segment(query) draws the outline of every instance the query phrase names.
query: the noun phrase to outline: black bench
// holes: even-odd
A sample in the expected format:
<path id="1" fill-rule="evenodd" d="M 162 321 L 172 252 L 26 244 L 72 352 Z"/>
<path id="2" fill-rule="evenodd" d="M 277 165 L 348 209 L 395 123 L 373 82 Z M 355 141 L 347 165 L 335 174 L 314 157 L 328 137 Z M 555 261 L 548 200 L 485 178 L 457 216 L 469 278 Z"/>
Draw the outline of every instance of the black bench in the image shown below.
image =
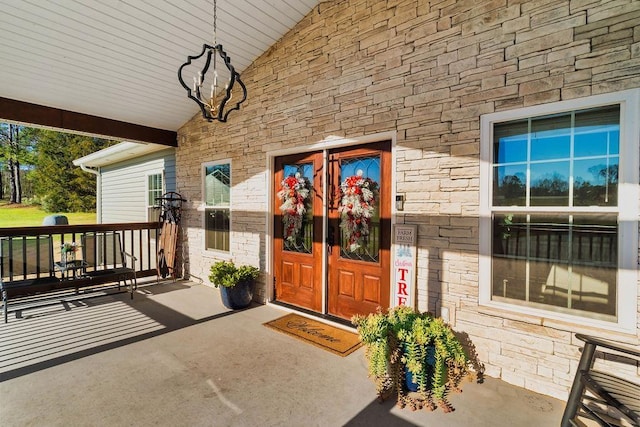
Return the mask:
<path id="1" fill-rule="evenodd" d="M 93 270 L 86 269 L 82 277 L 91 279 L 92 283 L 100 282 L 105 283 L 112 282 L 125 283 L 129 282 L 129 291 L 133 300 L 133 292 L 137 287 L 136 271 L 135 266 L 136 257 L 123 250 L 119 233 L 87 233 L 82 236 L 82 245 L 83 259 L 90 265 L 94 266 Z M 127 259 L 131 259 L 131 268 L 127 264 Z"/>
<path id="2" fill-rule="evenodd" d="M 130 296 L 133 300 L 133 293 L 137 286 L 135 264 L 136 258 L 123 250 L 119 233 L 88 233 L 82 236 L 82 247 L 83 259 L 89 267 L 69 279 L 63 272 L 61 279 L 55 275 L 53 246 L 51 236 L 17 237 L 0 241 L 0 289 L 2 293 L 4 322 L 8 321 L 8 304 L 10 299 L 35 295 L 65 289 L 77 289 L 109 283 L 128 284 Z M 128 267 L 126 261 L 127 257 L 132 260 L 132 266 Z"/>
<path id="3" fill-rule="evenodd" d="M 618 362 L 626 361 L 637 368 L 640 357 L 640 348 L 633 348 L 605 339 L 579 334 L 575 336 L 585 343 L 571 390 L 563 416 L 561 426 L 568 427 L 586 425 L 579 420 L 580 416 L 593 420 L 601 426 L 640 426 L 640 385 L 615 375 L 611 373 L 593 369 L 597 349 L 609 358 Z"/>

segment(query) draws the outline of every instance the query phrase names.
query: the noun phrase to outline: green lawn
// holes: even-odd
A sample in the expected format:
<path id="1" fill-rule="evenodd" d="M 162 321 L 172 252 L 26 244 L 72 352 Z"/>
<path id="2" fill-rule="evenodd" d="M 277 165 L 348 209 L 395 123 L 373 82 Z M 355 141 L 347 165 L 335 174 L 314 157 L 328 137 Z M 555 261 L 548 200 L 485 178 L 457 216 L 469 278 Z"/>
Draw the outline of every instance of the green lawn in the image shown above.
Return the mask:
<path id="1" fill-rule="evenodd" d="M 10 205 L 4 200 L 0 200 L 0 227 L 41 226 L 44 218 L 53 214 L 45 212 L 36 206 L 18 205 Z M 96 221 L 96 214 L 92 212 L 88 213 L 58 213 L 67 216 L 70 225 L 83 224 L 94 224 Z"/>

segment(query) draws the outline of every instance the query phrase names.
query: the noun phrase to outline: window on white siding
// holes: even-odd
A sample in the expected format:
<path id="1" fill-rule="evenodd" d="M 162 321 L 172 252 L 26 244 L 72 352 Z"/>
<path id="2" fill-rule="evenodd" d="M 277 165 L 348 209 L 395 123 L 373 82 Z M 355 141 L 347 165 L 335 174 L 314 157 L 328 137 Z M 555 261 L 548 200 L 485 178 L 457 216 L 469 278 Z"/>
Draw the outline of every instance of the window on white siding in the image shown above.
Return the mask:
<path id="1" fill-rule="evenodd" d="M 203 186 L 204 190 L 205 210 L 204 209 L 205 248 L 208 250 L 215 250 L 228 252 L 230 249 L 230 200 L 231 178 L 231 167 L 230 163 L 218 163 L 204 165 L 204 182 Z"/>
<path id="2" fill-rule="evenodd" d="M 164 181 L 162 173 L 147 174 L 147 221 L 153 221 L 158 220 L 160 213 L 160 202 L 156 199 L 160 197 L 164 194 Z"/>
<path id="3" fill-rule="evenodd" d="M 637 212 L 638 158 L 638 120 L 630 120 L 629 110 L 636 110 L 637 94 L 624 92 L 622 96 L 594 97 L 572 102 L 565 102 L 505 113 L 496 113 L 483 117 L 483 160 L 481 192 L 484 196 L 481 226 L 481 253 L 489 255 L 481 269 L 484 301 L 541 312 L 548 317 L 573 317 L 587 322 L 606 323 L 629 327 L 626 323 L 636 314 L 637 280 L 625 281 L 630 269 L 636 271 L 636 264 L 627 252 L 638 253 L 637 216 L 631 222 L 628 213 Z M 626 303 L 632 297 L 634 304 Z"/>

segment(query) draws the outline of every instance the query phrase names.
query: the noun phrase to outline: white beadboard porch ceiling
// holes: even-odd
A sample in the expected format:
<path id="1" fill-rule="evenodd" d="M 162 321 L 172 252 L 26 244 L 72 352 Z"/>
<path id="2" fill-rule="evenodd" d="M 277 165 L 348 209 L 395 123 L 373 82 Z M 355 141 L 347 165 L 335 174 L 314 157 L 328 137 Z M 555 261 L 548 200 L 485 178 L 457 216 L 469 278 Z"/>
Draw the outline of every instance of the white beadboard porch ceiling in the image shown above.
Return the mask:
<path id="1" fill-rule="evenodd" d="M 8 98 L 156 128 L 175 131 L 198 111 L 197 105 L 187 97 L 177 78 L 177 70 L 189 55 L 199 55 L 204 43 L 213 44 L 213 0 L 0 0 L 0 97 Z M 217 41 L 223 45 L 233 64 L 240 73 L 315 7 L 320 0 L 217 0 Z"/>

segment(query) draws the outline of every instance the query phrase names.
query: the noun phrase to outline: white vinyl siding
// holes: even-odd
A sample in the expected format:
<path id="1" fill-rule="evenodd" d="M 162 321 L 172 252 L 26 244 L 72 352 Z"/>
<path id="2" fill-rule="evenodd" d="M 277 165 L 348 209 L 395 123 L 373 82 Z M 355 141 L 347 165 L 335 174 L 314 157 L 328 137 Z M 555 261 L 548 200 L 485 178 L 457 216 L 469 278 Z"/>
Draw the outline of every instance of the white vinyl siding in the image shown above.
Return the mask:
<path id="1" fill-rule="evenodd" d="M 102 178 L 101 192 L 102 196 L 102 223 L 137 222 L 147 222 L 147 203 L 148 175 L 164 171 L 164 181 L 165 191 L 175 191 L 175 162 L 174 149 L 171 148 L 144 156 L 107 166 L 101 168 Z"/>

